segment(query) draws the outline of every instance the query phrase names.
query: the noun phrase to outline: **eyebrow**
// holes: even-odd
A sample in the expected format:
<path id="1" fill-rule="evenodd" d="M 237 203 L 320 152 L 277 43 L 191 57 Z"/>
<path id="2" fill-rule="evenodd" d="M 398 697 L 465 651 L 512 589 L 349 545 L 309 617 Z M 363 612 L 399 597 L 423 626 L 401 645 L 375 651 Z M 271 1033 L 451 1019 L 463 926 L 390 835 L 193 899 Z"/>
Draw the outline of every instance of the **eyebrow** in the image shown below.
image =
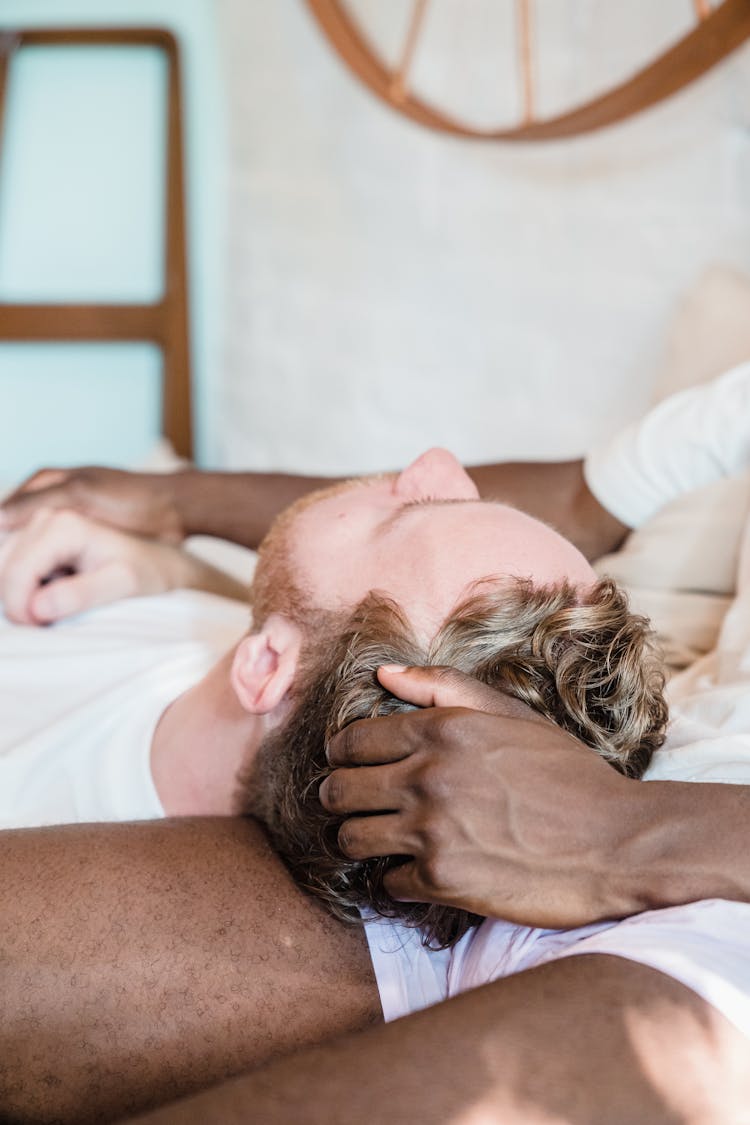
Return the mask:
<path id="1" fill-rule="evenodd" d="M 481 499 L 469 498 L 454 498 L 432 499 L 428 497 L 406 502 L 388 517 L 381 526 L 381 532 L 386 533 L 392 531 L 402 518 L 415 509 L 426 507 L 442 507 L 475 503 L 490 503 Z"/>

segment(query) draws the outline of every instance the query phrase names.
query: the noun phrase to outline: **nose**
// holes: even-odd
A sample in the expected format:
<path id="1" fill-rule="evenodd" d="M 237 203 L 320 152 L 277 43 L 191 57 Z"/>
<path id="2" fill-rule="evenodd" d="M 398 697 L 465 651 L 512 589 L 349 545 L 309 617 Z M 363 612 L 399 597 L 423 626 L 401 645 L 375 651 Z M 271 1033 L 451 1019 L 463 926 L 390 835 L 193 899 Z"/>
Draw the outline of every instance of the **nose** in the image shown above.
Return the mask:
<path id="1" fill-rule="evenodd" d="M 440 500 L 479 500 L 479 494 L 473 482 L 456 458 L 445 449 L 433 448 L 424 453 L 399 474 L 394 485 L 394 494 L 405 502 L 427 499 Z"/>

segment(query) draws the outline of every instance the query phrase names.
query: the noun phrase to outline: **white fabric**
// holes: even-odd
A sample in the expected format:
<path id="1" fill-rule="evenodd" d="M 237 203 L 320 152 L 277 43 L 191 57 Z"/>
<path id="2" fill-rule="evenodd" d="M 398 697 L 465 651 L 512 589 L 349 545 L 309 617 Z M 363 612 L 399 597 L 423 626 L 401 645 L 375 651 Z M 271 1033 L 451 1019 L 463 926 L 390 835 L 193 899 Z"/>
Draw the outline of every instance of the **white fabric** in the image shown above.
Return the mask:
<path id="1" fill-rule="evenodd" d="M 676 394 L 656 406 L 643 418 L 593 450 L 585 460 L 585 476 L 589 488 L 598 501 L 628 527 L 637 528 L 677 496 L 708 484 L 721 477 L 739 473 L 750 467 L 750 365 L 748 361 L 709 383 Z"/>
<path id="2" fill-rule="evenodd" d="M 414 931 L 395 923 L 367 922 L 366 931 L 386 1022 L 393 1020 L 481 985 L 568 956 L 591 954 L 613 955 L 649 966 L 684 984 L 729 1019 L 744 1034 L 750 1037 L 750 905 L 719 900 L 707 900 L 687 905 L 644 913 L 624 920 L 561 931 L 551 931 L 520 926 L 498 919 L 489 919 L 465 935 L 452 950 L 438 953 L 424 949 Z"/>
<path id="3" fill-rule="evenodd" d="M 718 1010 L 741 1031 L 750 1037 L 750 905 L 713 900 L 645 913 L 618 923 L 606 923 L 565 931 L 544 931 L 491 918 L 462 938 L 445 960 L 424 949 L 414 933 L 401 925 L 368 922 L 366 929 L 385 1017 L 388 1021 L 486 982 L 566 956 L 595 953 L 615 955 L 650 966 L 685 984 Z M 645 780 L 707 781 L 750 784 L 750 525 L 748 521 L 740 554 L 736 597 L 724 621 L 715 651 L 669 683 L 671 720 L 667 742 L 655 755 Z"/>
<path id="4" fill-rule="evenodd" d="M 64 822 L 145 819 L 164 815 L 150 773 L 150 743 L 157 721 L 168 704 L 205 674 L 248 627 L 248 607 L 210 594 L 182 591 L 154 598 L 131 599 L 44 629 L 9 624 L 0 618 L 0 828 L 25 827 Z"/>

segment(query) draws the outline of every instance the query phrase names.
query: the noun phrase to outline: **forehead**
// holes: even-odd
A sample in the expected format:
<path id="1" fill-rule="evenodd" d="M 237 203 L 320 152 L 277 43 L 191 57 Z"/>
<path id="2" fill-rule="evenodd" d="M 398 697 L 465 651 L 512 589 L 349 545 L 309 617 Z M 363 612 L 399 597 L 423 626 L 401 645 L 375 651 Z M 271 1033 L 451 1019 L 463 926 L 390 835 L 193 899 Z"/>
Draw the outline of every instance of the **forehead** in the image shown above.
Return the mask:
<path id="1" fill-rule="evenodd" d="M 577 550 L 549 527 L 516 510 L 500 504 L 475 500 L 428 500 L 406 503 L 394 494 L 393 478 L 376 478 L 321 493 L 289 515 L 287 545 L 294 574 L 316 603 L 333 608 L 349 608 L 373 589 L 394 597 L 415 623 L 427 628 L 437 627 L 477 581 L 494 578 L 499 583 L 510 577 L 530 577 L 538 586 L 564 581 L 589 585 L 596 576 Z"/>

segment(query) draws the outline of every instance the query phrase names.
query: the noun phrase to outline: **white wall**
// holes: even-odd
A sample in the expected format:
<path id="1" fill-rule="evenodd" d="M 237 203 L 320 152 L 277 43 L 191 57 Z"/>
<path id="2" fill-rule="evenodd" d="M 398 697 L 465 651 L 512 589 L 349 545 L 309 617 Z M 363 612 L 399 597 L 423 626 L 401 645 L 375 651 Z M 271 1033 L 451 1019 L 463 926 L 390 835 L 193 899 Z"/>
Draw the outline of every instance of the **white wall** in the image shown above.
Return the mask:
<path id="1" fill-rule="evenodd" d="M 649 114 L 590 138 L 523 148 L 452 140 L 428 132 L 391 113 L 353 80 L 323 40 L 300 0 L 219 0 L 223 47 L 230 85 L 232 188 L 224 370 L 216 442 L 220 459 L 229 466 L 282 466 L 325 471 L 371 469 L 402 463 L 429 443 L 445 443 L 465 459 L 576 454 L 598 429 L 642 408 L 659 365 L 666 325 L 679 297 L 706 264 L 717 260 L 750 269 L 750 53 L 746 47 L 716 72 Z M 686 27 L 692 7 L 687 0 L 636 0 L 625 6 L 609 0 L 538 0 L 546 108 L 575 100 L 608 76 L 621 76 Z M 511 0 L 433 0 L 433 37 L 418 60 L 424 84 L 441 84 L 447 43 L 467 59 L 467 74 L 495 74 L 508 65 L 489 18 Z M 398 18 L 402 0 L 356 0 L 360 12 Z M 511 113 L 515 87 L 504 71 L 498 89 Z"/>
<path id="2" fill-rule="evenodd" d="M 750 271 L 750 50 L 746 48 L 687 92 L 623 126 L 573 142 L 525 147 L 458 141 L 428 132 L 395 115 L 359 86 L 333 54 L 300 0 L 0 0 L 0 25 L 70 22 L 166 23 L 180 34 L 186 69 L 194 363 L 199 457 L 205 463 L 345 472 L 399 465 L 431 443 L 446 444 L 467 460 L 578 454 L 597 430 L 641 409 L 659 366 L 666 326 L 679 298 L 705 266 L 717 260 Z M 536 0 L 542 59 L 541 99 L 546 110 L 561 108 L 626 73 L 688 26 L 691 1 Z M 453 75 L 464 75 L 459 104 L 467 113 L 492 100 L 509 119 L 517 111 L 517 84 L 510 50 L 512 0 L 432 0 L 425 37 L 415 61 L 415 79 L 437 99 L 454 90 Z M 0 479 L 11 476 L 10 463 L 50 460 L 66 414 L 86 403 L 97 421 L 107 408 L 87 392 L 70 393 L 76 378 L 120 380 L 119 367 L 94 349 L 39 356 L 42 382 L 25 380 L 26 345 L 0 349 L 0 374 L 24 389 L 0 399 Z M 0 231 L 0 291 L 3 296 L 48 296 L 32 286 L 50 278 L 6 224 Z M 393 52 L 409 6 L 406 0 L 350 0 Z M 220 63 L 227 83 L 231 145 L 228 238 L 220 237 L 224 191 Z M 76 299 L 84 248 L 56 278 L 55 297 Z M 148 410 L 151 357 L 143 352 L 136 411 Z M 115 261 L 125 278 L 138 238 Z M 101 456 L 73 443 L 68 460 Z M 61 185 L 36 177 L 52 199 Z M 117 448 L 98 426 L 105 454 Z M 121 413 L 120 429 L 131 431 L 131 415 Z M 30 432 L 19 427 L 21 413 L 31 420 Z"/>

